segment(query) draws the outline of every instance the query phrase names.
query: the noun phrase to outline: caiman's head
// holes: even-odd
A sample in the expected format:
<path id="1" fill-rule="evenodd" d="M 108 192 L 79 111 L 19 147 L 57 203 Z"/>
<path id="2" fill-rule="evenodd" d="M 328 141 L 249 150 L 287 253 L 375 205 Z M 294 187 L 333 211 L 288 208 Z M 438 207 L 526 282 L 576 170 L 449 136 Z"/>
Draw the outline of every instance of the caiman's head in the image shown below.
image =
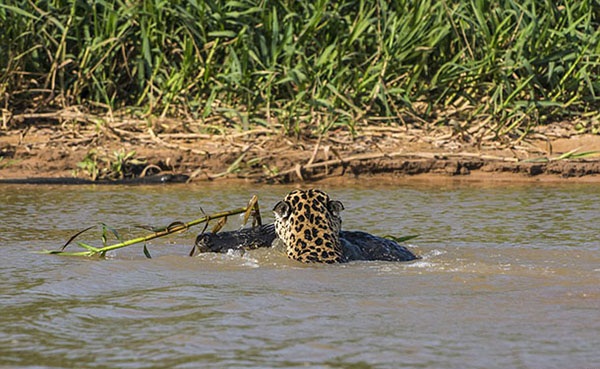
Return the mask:
<path id="1" fill-rule="evenodd" d="M 340 201 L 331 200 L 325 192 L 315 189 L 295 190 L 289 193 L 283 200 L 278 202 L 273 209 L 275 216 L 275 229 L 278 236 L 285 245 L 288 257 L 292 259 L 307 263 L 311 262 L 334 263 L 343 261 L 342 249 L 339 237 L 342 222 L 340 212 L 345 209 Z"/>

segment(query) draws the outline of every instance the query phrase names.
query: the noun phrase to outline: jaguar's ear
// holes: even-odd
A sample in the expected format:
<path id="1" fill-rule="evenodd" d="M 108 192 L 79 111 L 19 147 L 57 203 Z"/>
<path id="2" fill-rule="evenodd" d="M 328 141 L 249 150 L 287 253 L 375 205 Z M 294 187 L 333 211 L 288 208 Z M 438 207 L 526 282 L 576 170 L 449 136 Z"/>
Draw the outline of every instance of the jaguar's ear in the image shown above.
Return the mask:
<path id="1" fill-rule="evenodd" d="M 281 201 L 280 201 L 274 206 L 273 211 L 276 217 L 280 218 L 278 219 L 283 219 L 287 218 L 290 214 L 290 206 L 287 202 Z"/>
<path id="2" fill-rule="evenodd" d="M 328 210 L 337 216 L 344 210 L 344 206 L 343 206 L 342 202 L 335 200 L 328 202 Z"/>

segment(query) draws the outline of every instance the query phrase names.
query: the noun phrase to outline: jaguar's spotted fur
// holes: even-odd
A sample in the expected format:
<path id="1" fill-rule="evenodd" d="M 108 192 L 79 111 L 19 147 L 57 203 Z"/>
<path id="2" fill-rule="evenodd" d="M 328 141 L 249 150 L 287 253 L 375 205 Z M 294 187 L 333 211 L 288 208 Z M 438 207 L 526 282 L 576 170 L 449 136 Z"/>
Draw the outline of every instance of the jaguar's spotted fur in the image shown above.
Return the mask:
<path id="1" fill-rule="evenodd" d="M 325 192 L 315 189 L 292 191 L 274 206 L 275 222 L 267 225 L 230 232 L 200 234 L 196 240 L 197 249 L 202 252 L 225 252 L 232 249 L 250 249 L 283 245 L 289 258 L 307 263 L 312 262 L 333 263 L 362 260 L 409 261 L 419 258 L 406 248 L 393 241 L 363 232 L 341 230 L 341 211 L 345 209 L 340 201 L 332 200 Z"/>
<path id="2" fill-rule="evenodd" d="M 333 200 L 324 192 L 315 189 L 297 190 L 291 192 L 281 201 L 276 204 L 273 210 L 275 215 L 275 230 L 285 246 L 288 257 L 303 262 L 317 262 L 334 263 L 343 261 L 343 251 L 339 236 L 342 221 L 340 213 L 344 208 L 341 202 Z"/>

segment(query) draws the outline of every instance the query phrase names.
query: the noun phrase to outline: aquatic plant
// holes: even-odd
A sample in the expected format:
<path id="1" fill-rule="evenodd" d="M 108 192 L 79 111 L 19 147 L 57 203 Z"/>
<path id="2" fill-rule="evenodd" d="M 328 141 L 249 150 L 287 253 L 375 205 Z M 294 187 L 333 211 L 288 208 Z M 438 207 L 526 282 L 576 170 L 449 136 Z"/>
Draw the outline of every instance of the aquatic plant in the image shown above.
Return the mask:
<path id="1" fill-rule="evenodd" d="M 31 108 L 51 110 L 77 105 L 104 112 L 125 108 L 133 114 L 145 116 L 183 116 L 201 119 L 220 115 L 222 125 L 234 125 L 244 130 L 253 125 L 277 126 L 290 133 L 298 133 L 310 124 L 310 131 L 320 133 L 341 126 L 353 132 L 357 125 L 376 123 L 411 124 L 465 122 L 457 127 L 462 130 L 482 122 L 497 135 L 526 134 L 533 125 L 562 120 L 598 120 L 600 103 L 600 4 L 599 0 L 413 1 L 252 1 L 138 1 L 106 0 L 93 2 L 8 0 L 0 3 L 0 104 L 16 113 Z"/>
<path id="2" fill-rule="evenodd" d="M 254 217 L 253 226 L 262 224 L 257 196 L 253 196 L 246 207 L 239 208 L 232 210 L 220 212 L 204 216 L 186 223 L 180 222 L 174 222 L 165 227 L 157 229 L 152 229 L 153 232 L 147 235 L 127 240 L 123 240 L 118 231 L 114 228 L 102 223 L 100 224 L 102 231 L 101 236 L 103 247 L 95 247 L 86 242 L 74 241 L 79 246 L 87 251 L 65 251 L 66 247 L 72 243 L 78 236 L 96 227 L 96 226 L 89 227 L 75 234 L 58 250 L 44 250 L 43 253 L 56 255 L 71 256 L 85 256 L 89 257 L 96 256 L 105 257 L 107 252 L 137 244 L 143 243 L 143 251 L 145 256 L 149 258 L 151 257 L 146 244 L 147 241 L 185 231 L 193 226 L 201 224 L 205 225 L 203 232 L 207 229 L 208 224 L 211 220 L 220 219 L 212 231 L 217 233 L 225 223 L 226 217 L 237 214 L 244 213 L 243 224 L 247 223 L 250 217 Z M 107 245 L 109 233 L 121 242 L 113 244 Z M 189 254 L 193 254 L 195 247 Z"/>
<path id="3" fill-rule="evenodd" d="M 148 258 L 152 258 L 145 242 L 158 238 L 181 232 L 186 231 L 193 226 L 200 224 L 204 224 L 204 228 L 201 233 L 205 232 L 211 220 L 218 220 L 211 231 L 215 233 L 219 232 L 225 224 L 228 216 L 244 213 L 243 224 L 246 225 L 251 216 L 253 219 L 252 227 L 263 225 L 258 201 L 258 197 L 255 194 L 250 200 L 247 206 L 232 210 L 214 213 L 186 223 L 180 222 L 174 222 L 165 227 L 157 229 L 153 228 L 152 233 L 139 237 L 127 240 L 123 240 L 118 231 L 114 228 L 109 226 L 104 223 L 100 223 L 101 232 L 102 247 L 93 246 L 86 242 L 73 241 L 82 234 L 96 227 L 94 226 L 83 229 L 74 235 L 58 250 L 45 250 L 41 253 L 56 255 L 69 256 L 105 257 L 108 252 L 133 245 L 143 243 L 143 253 Z M 398 237 L 387 235 L 383 237 L 400 243 L 418 237 L 418 235 L 410 235 L 402 237 Z M 65 251 L 66 247 L 70 245 L 73 242 L 86 251 Z M 108 238 L 111 233 L 119 242 L 117 243 L 108 245 Z M 188 255 L 193 256 L 197 249 L 198 245 L 196 243 L 190 251 Z"/>

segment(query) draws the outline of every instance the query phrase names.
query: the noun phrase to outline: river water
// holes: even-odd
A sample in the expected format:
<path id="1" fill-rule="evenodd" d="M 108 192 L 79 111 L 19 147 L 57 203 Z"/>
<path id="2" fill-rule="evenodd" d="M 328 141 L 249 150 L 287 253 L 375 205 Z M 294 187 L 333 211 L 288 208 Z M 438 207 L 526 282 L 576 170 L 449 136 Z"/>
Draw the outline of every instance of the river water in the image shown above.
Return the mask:
<path id="1" fill-rule="evenodd" d="M 424 258 L 412 263 L 356 262 L 340 265 L 301 265 L 272 250 L 258 250 L 239 255 L 204 254 L 198 257 L 187 257 L 198 229 L 147 243 L 153 259 L 145 259 L 141 245 L 131 246 L 109 254 L 105 260 L 34 253 L 44 249 L 57 249 L 78 230 L 102 222 L 118 228 L 124 236 L 143 234 L 134 225 L 164 226 L 174 221 L 190 221 L 208 213 L 245 206 L 251 195 L 258 194 L 265 221 L 273 220 L 270 209 L 291 187 L 204 185 L 141 187 L 95 186 L 0 186 L 0 324 L 0 367 L 14 368 L 428 368 L 600 368 L 600 205 L 600 185 L 514 184 L 485 186 L 455 183 L 410 182 L 392 185 L 360 185 L 323 187 L 333 197 L 345 203 L 344 228 L 398 236 L 420 234 L 407 245 Z M 80 239 L 101 245 L 98 232 L 84 234 Z M 237 215 L 228 220 L 228 229 L 238 228 L 242 220 Z"/>

